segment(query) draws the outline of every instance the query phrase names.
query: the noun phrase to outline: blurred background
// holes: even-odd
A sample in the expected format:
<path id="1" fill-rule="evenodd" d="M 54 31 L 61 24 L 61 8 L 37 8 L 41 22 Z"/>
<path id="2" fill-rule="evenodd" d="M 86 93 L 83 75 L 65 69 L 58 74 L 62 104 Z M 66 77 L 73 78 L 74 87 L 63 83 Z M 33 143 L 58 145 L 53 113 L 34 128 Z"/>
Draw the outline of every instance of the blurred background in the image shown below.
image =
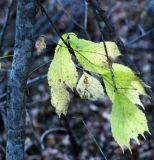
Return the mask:
<path id="1" fill-rule="evenodd" d="M 112 137 L 110 125 L 110 121 L 111 103 L 107 97 L 104 97 L 98 101 L 94 102 L 83 100 L 76 94 L 71 94 L 71 102 L 69 106 L 67 117 L 59 118 L 56 113 L 50 102 L 50 89 L 48 85 L 46 75 L 51 61 L 54 55 L 54 51 L 59 38 L 55 33 L 47 18 L 39 8 L 36 8 L 37 20 L 35 28 L 36 34 L 36 45 L 33 62 L 31 65 L 27 88 L 27 110 L 26 125 L 25 160 L 99 160 L 105 159 L 116 160 L 154 160 L 154 104 L 147 98 L 141 97 L 145 107 L 145 112 L 147 117 L 150 130 L 152 135 L 145 134 L 146 140 L 140 137 L 140 145 L 133 141 L 131 142 L 132 154 L 127 150 L 123 153 L 121 149 Z M 99 5 L 106 13 L 114 25 L 116 33 L 124 43 L 129 58 L 141 73 L 141 77 L 151 86 L 154 92 L 154 4 L 154 0 L 130 0 L 126 1 L 118 0 L 96 0 Z M 96 42 L 100 41 L 100 32 L 96 21 L 96 17 L 92 6 L 83 0 L 42 0 L 42 4 L 58 30 L 62 34 L 70 32 L 76 33 L 78 37 L 91 40 Z M 16 9 L 16 1 L 8 0 L 0 0 L 0 30 L 1 34 L 0 41 L 0 58 L 1 67 L 0 74 L 0 149 L 0 159 L 5 159 L 6 129 L 6 117 L 7 95 L 6 91 L 8 76 L 11 66 L 14 48 Z M 108 40 L 109 32 L 107 27 L 101 21 L 106 40 Z M 9 17 L 6 22 L 6 17 Z"/>

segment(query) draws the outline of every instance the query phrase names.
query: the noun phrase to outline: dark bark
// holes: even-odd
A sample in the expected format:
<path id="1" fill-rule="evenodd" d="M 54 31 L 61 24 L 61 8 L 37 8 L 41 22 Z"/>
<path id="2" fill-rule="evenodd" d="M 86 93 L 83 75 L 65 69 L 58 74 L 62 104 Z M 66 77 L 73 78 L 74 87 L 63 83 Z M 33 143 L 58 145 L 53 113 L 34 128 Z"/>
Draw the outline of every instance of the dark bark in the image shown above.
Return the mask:
<path id="1" fill-rule="evenodd" d="M 7 110 L 7 138 L 6 155 L 6 159 L 9 160 L 23 160 L 24 158 L 24 152 L 25 130 L 25 116 L 26 118 L 25 109 L 25 105 L 26 97 L 25 95 L 27 80 L 29 69 L 30 62 L 32 58 L 34 45 L 34 34 L 35 14 L 35 10 L 36 0 L 18 0 L 17 12 L 16 23 L 16 33 L 15 48 L 13 60 L 12 69 L 9 77 L 8 88 L 8 96 L 9 94 L 8 100 L 9 102 Z"/>

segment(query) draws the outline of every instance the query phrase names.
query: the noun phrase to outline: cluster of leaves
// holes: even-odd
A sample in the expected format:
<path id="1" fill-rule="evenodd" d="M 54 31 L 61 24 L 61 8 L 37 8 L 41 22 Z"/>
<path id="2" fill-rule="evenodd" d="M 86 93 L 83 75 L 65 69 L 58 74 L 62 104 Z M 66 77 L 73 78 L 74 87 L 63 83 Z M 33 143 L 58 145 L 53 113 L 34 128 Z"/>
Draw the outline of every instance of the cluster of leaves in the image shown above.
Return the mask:
<path id="1" fill-rule="evenodd" d="M 81 98 L 86 99 L 92 100 L 94 101 L 104 96 L 104 90 L 99 80 L 102 78 L 104 80 L 105 88 L 109 97 L 113 104 L 112 108 L 111 117 L 111 128 L 113 136 L 122 149 L 126 147 L 130 148 L 130 139 L 135 139 L 139 144 L 138 137 L 140 133 L 144 138 L 144 132 L 149 131 L 146 118 L 143 112 L 137 105 L 141 106 L 144 110 L 144 107 L 139 97 L 141 95 L 148 96 L 145 91 L 145 87 L 148 87 L 143 81 L 139 79 L 133 71 L 129 68 L 121 64 L 116 63 L 112 63 L 112 67 L 115 81 L 116 85 L 116 92 L 113 82 L 113 77 L 108 66 L 108 61 L 104 47 L 103 42 L 97 43 L 82 39 L 80 39 L 73 33 L 63 34 L 63 40 L 60 39 L 56 48 L 55 53 L 54 59 L 51 63 L 48 73 L 48 82 L 51 88 L 51 103 L 56 109 L 58 115 L 64 114 L 66 115 L 70 99 L 69 90 L 77 91 Z M 105 42 L 106 44 L 109 58 L 113 61 L 121 54 L 118 49 L 118 48 L 114 42 Z M 83 71 L 80 77 L 77 71 L 78 67 Z M 72 59 L 72 55 L 78 63 L 76 66 Z M 73 56 L 70 51 L 70 47 L 73 51 Z"/>

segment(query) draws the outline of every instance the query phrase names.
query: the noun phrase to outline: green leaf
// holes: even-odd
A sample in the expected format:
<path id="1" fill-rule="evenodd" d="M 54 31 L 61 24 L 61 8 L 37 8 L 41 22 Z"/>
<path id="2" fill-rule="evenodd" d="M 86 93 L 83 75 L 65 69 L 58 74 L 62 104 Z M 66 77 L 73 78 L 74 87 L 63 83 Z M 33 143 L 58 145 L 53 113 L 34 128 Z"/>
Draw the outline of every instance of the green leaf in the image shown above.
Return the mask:
<path id="1" fill-rule="evenodd" d="M 69 42 L 75 53 L 76 57 L 81 65 L 87 70 L 95 73 L 99 73 L 102 74 L 104 69 L 107 68 L 108 68 L 108 63 L 105 50 L 104 47 L 103 42 L 97 43 L 92 42 L 87 40 L 81 39 L 70 39 Z M 119 56 L 121 55 L 118 49 L 118 48 L 114 42 L 106 42 L 106 44 L 108 52 L 109 57 L 114 60 L 115 59 Z"/>
<path id="2" fill-rule="evenodd" d="M 144 133 L 145 131 L 149 132 L 148 126 L 147 125 L 147 121 L 145 116 L 143 112 L 128 99 L 124 94 L 116 92 L 114 95 L 111 117 L 111 128 L 113 136 L 117 142 L 121 147 L 123 150 L 126 146 L 127 147 L 130 149 L 130 139 L 134 139 L 135 140 L 139 143 L 138 139 L 138 135 L 141 134 L 144 138 Z"/>
<path id="3" fill-rule="evenodd" d="M 49 68 L 48 73 L 48 82 L 51 87 L 52 92 L 51 93 L 55 96 L 53 96 L 51 97 L 51 101 L 52 103 L 59 115 L 62 113 L 67 113 L 63 111 L 62 110 L 63 107 L 65 111 L 66 105 L 66 100 L 64 104 L 64 99 L 63 101 L 58 103 L 57 101 L 61 99 L 62 98 L 62 94 L 59 98 L 55 95 L 58 94 L 60 95 L 60 91 L 59 90 L 61 89 L 65 96 L 66 97 L 68 96 L 67 93 L 68 95 L 67 91 L 63 91 L 68 87 L 73 90 L 74 87 L 76 87 L 78 76 L 78 72 L 77 74 L 76 68 L 71 58 L 71 55 L 68 50 L 64 43 L 60 40 L 56 48 L 54 57 L 52 62 Z M 65 35 L 63 38 L 67 38 Z M 57 104 L 61 104 L 61 106 L 59 105 Z M 54 97 L 54 100 L 53 98 Z"/>
<path id="4" fill-rule="evenodd" d="M 91 76 L 85 72 L 84 72 L 79 81 L 77 85 L 77 90 L 81 98 L 86 99 L 93 100 L 93 101 L 97 100 L 101 97 L 104 96 L 104 90 L 100 82 L 95 78 Z"/>
<path id="5" fill-rule="evenodd" d="M 146 86 L 143 81 L 140 80 L 131 69 L 123 65 L 114 63 L 112 66 L 113 70 L 115 83 L 116 83 L 117 90 L 115 93 L 112 78 L 111 73 L 110 75 L 110 70 L 104 72 L 103 77 L 107 93 L 113 103 L 111 117 L 111 127 L 113 136 L 122 149 L 124 149 L 124 147 L 128 147 L 130 150 L 130 139 L 135 139 L 138 143 L 138 134 L 140 134 L 143 136 L 144 131 L 149 131 L 148 129 L 147 122 L 146 118 L 144 114 L 136 105 L 139 105 L 144 108 L 139 96 L 142 95 L 148 96 L 147 95 L 144 88 L 148 86 Z"/>
<path id="6" fill-rule="evenodd" d="M 61 40 L 60 39 L 60 43 L 57 43 L 63 45 L 61 46 L 57 45 L 55 52 L 55 54 L 52 62 L 49 68 L 48 73 L 48 81 L 50 86 L 59 86 L 59 84 L 65 84 L 72 89 L 76 86 L 78 76 L 75 65 L 74 64 L 71 58 L 71 55 L 68 50 L 64 44 L 61 44 Z"/>
<path id="7" fill-rule="evenodd" d="M 78 39 L 77 35 L 75 33 L 71 32 L 71 33 L 62 34 L 64 35 L 62 36 L 63 40 L 61 39 L 59 39 L 57 47 L 58 46 L 59 46 L 67 48 L 64 43 L 63 41 L 64 39 L 65 43 L 70 43 L 70 40 Z"/>
<path id="8" fill-rule="evenodd" d="M 134 104 L 135 104 L 139 105 L 143 107 L 142 101 L 141 103 L 139 96 L 141 95 L 143 95 L 147 96 L 145 89 L 146 85 L 139 79 L 131 69 L 127 67 L 120 64 L 113 63 L 112 68 L 113 68 L 114 78 L 118 92 L 123 94 Z M 112 79 L 112 77 L 109 70 L 104 72 L 107 72 L 102 75 L 104 80 L 105 85 L 107 93 L 111 100 L 112 102 L 114 99 L 114 87 Z"/>

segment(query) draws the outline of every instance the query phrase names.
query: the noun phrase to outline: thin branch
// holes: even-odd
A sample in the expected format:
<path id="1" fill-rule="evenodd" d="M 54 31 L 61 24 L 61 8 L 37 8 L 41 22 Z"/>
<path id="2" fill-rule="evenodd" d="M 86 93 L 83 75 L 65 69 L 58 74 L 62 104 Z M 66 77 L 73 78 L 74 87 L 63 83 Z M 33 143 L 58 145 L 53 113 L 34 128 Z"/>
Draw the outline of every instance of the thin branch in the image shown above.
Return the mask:
<path id="1" fill-rule="evenodd" d="M 85 0 L 85 8 L 84 21 L 84 29 L 87 30 L 87 23 L 88 11 L 88 4 Z"/>
<path id="2" fill-rule="evenodd" d="M 33 85 L 38 83 L 43 80 L 47 78 L 47 74 L 46 74 L 39 76 L 30 80 L 28 80 L 27 85 L 29 87 L 33 86 Z M 1 97 L 0 96 L 0 98 L 1 98 Z"/>
<path id="3" fill-rule="evenodd" d="M 27 88 L 28 87 L 34 86 L 33 85 L 38 83 L 43 80 L 47 78 L 47 74 L 45 74 L 34 78 L 30 80 L 28 80 L 27 84 Z M 7 96 L 7 92 L 4 93 L 0 95 L 0 100 Z"/>
<path id="4" fill-rule="evenodd" d="M 73 23 L 81 29 L 83 30 L 84 29 L 82 25 L 81 25 L 73 18 L 71 19 Z M 71 16 L 70 15 L 66 10 L 64 7 L 63 8 L 59 2 L 58 1 L 57 6 L 62 8 L 60 9 L 63 10 L 63 11 L 67 16 Z"/>
<path id="5" fill-rule="evenodd" d="M 42 67 L 46 65 L 52 61 L 50 59 L 48 62 L 44 63 L 33 70 L 29 73 L 28 78 L 36 71 Z"/>
<path id="6" fill-rule="evenodd" d="M 145 32 L 144 29 L 140 24 L 139 24 L 138 23 L 138 28 L 142 36 Z"/>
<path id="7" fill-rule="evenodd" d="M 3 59 L 11 57 L 13 57 L 13 55 L 6 55 L 8 56 L 4 56 L 0 57 L 0 60 Z"/>
<path id="8" fill-rule="evenodd" d="M 102 156 L 105 160 L 107 160 L 107 158 L 101 148 L 94 136 L 86 124 L 82 118 L 78 117 L 72 117 L 73 119 L 77 119 L 81 121 L 82 122 L 84 126 L 87 130 L 90 136 L 91 137 L 98 148 Z"/>
<path id="9" fill-rule="evenodd" d="M 112 63 L 109 57 L 109 56 L 107 48 L 104 37 L 104 34 L 101 26 L 99 22 L 97 13 L 94 14 L 96 14 L 96 18 L 97 22 L 101 35 L 101 40 L 103 41 L 103 45 L 105 50 L 106 57 L 107 59 L 108 65 L 112 79 L 113 84 L 114 88 L 114 92 L 116 92 L 117 88 L 115 80 L 114 71 L 113 73 Z"/>
<path id="10" fill-rule="evenodd" d="M 65 45 L 67 46 L 67 44 L 59 32 L 50 18 L 48 14 L 43 6 L 40 2 L 39 0 L 37 2 L 39 6 L 41 9 L 41 10 L 45 15 L 53 28 L 58 37 L 62 40 Z"/>
<path id="11" fill-rule="evenodd" d="M 0 99 L 1 99 L 7 96 L 7 92 L 4 93 L 0 95 Z"/>
<path id="12" fill-rule="evenodd" d="M 75 25 L 81 29 L 82 29 L 85 34 L 88 40 L 89 39 L 90 41 L 90 37 L 89 34 L 84 26 L 80 25 L 77 21 L 76 19 L 75 21 L 75 17 L 74 19 L 72 15 L 71 20 Z M 61 5 L 58 1 L 57 5 L 60 6 L 64 13 L 68 16 L 69 16 L 69 14 L 64 7 L 63 9 Z M 87 9 L 86 8 L 86 10 L 87 10 Z M 80 14 L 80 16 L 81 16 L 81 15 Z M 84 20 L 84 22 L 85 22 L 85 21 Z M 85 26 L 85 23 L 84 24 Z"/>
<path id="13" fill-rule="evenodd" d="M 151 51 L 153 52 L 154 50 L 154 46 L 150 45 L 146 46 L 140 45 L 132 45 L 126 48 L 133 50 L 137 50 L 141 52 L 146 52 L 144 51 L 148 52 L 152 52 Z"/>
<path id="14" fill-rule="evenodd" d="M 53 128 L 46 130 L 41 136 L 40 141 L 42 150 L 46 149 L 45 148 L 44 139 L 45 141 L 46 136 L 55 132 L 65 132 L 66 134 L 67 130 L 64 128 Z"/>
<path id="15" fill-rule="evenodd" d="M 91 40 L 90 36 L 87 30 L 87 26 L 88 14 L 88 2 L 87 4 L 86 0 L 85 1 L 85 7 L 84 20 L 84 25 L 83 29 L 85 33 L 87 38 L 89 39 L 87 40 Z"/>
<path id="16" fill-rule="evenodd" d="M 41 34 L 46 32 L 50 27 L 50 24 L 48 23 L 46 23 L 46 19 L 47 21 L 46 17 L 43 16 L 43 18 L 42 16 L 36 24 L 37 27 L 36 30 L 37 35 L 38 33 L 42 33 Z M 53 16 L 52 17 L 52 22 L 55 23 L 58 21 L 59 21 L 59 20 L 64 13 L 64 10 L 61 10 L 58 12 Z M 68 3 L 67 1 L 63 3 L 63 7 L 67 8 L 71 5 L 70 0 Z M 54 31 L 53 28 L 52 31 Z"/>
<path id="17" fill-rule="evenodd" d="M 131 41 L 126 43 L 125 46 L 126 47 L 128 47 L 142 39 L 148 36 L 152 33 L 154 32 L 154 28 L 152 28 L 152 29 L 142 34 L 138 37 L 135 39 Z"/>
<path id="18" fill-rule="evenodd" d="M 115 80 L 115 77 L 113 72 L 112 63 L 111 64 L 110 60 L 107 49 L 104 39 L 103 34 L 102 35 L 103 43 L 106 55 L 108 63 L 108 66 L 110 70 L 110 73 L 111 75 L 114 88 L 114 92 L 116 92 L 117 88 Z"/>

